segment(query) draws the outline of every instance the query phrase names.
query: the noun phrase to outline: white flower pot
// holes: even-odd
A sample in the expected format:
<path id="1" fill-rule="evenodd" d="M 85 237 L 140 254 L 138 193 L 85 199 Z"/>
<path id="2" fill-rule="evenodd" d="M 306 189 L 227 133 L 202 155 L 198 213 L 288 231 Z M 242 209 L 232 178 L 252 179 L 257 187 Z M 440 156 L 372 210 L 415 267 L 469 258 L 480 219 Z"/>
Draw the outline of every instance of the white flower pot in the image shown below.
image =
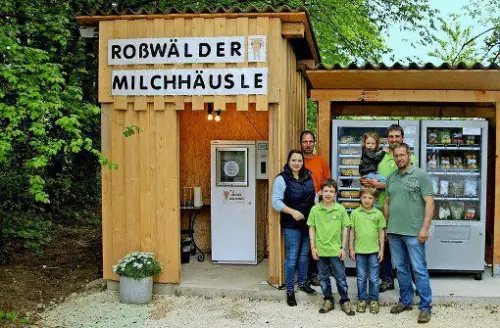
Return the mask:
<path id="1" fill-rule="evenodd" d="M 119 287 L 120 291 L 120 303 L 137 304 L 144 304 L 149 302 L 152 300 L 153 282 L 153 277 L 147 277 L 137 280 L 136 279 L 123 276 L 120 276 L 120 283 Z"/>

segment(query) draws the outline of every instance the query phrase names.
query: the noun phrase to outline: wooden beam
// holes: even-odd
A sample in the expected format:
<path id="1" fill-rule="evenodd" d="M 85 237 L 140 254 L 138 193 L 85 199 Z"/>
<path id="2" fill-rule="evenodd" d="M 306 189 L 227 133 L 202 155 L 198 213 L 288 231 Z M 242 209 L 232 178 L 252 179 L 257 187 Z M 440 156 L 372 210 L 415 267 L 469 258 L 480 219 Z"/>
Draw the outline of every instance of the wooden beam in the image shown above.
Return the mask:
<path id="1" fill-rule="evenodd" d="M 500 136 L 500 102 L 496 102 L 496 118 L 495 122 L 496 134 L 495 178 L 495 202 L 494 213 L 493 248 L 493 275 L 500 276 L 500 187 Z"/>
<path id="2" fill-rule="evenodd" d="M 310 59 L 306 60 L 298 60 L 297 62 L 297 66 L 301 68 L 304 67 L 314 67 L 316 65 L 314 60 L 313 59 Z"/>
<path id="3" fill-rule="evenodd" d="M 281 27 L 281 33 L 282 37 L 286 39 L 297 38 L 304 38 L 305 32 L 305 28 L 303 23 L 283 23 Z"/>
<path id="4" fill-rule="evenodd" d="M 380 90 L 374 89 L 370 90 L 362 89 L 334 89 L 316 89 L 311 91 L 311 99 L 314 101 L 327 101 L 374 102 L 458 102 L 491 103 L 500 102 L 500 91 L 453 90 Z"/>
<path id="5" fill-rule="evenodd" d="M 318 154 L 325 160 L 328 165 L 331 163 L 330 158 L 330 149 L 331 151 L 330 142 L 330 123 L 332 119 L 331 114 L 331 110 L 330 101 L 321 101 L 318 103 L 317 130 L 317 136 Z"/>
<path id="6" fill-rule="evenodd" d="M 400 90 L 439 90 L 443 89 L 448 90 L 500 90 L 500 71 L 492 69 L 465 69 L 443 70 L 438 69 L 432 70 L 324 70 L 309 69 L 306 73 L 314 89 L 363 89 Z"/>

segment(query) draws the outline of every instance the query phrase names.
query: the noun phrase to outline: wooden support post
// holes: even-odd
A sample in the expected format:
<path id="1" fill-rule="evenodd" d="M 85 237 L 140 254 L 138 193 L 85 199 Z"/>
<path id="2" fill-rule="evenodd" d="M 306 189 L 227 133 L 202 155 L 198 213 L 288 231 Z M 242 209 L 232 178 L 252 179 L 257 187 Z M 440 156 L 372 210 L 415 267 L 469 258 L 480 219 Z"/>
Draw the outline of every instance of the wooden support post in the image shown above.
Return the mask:
<path id="1" fill-rule="evenodd" d="M 305 32 L 305 28 L 303 23 L 293 23 L 289 22 L 287 23 L 283 23 L 281 29 L 281 34 L 285 39 L 296 38 L 304 38 Z"/>
<path id="2" fill-rule="evenodd" d="M 496 113 L 495 126 L 496 130 L 495 171 L 495 204 L 494 213 L 493 248 L 493 276 L 500 276 L 500 204 L 500 188 L 498 187 L 500 184 L 500 102 L 497 101 L 495 115 Z"/>
<path id="3" fill-rule="evenodd" d="M 318 104 L 317 130 L 317 136 L 318 154 L 325 160 L 328 165 L 330 165 L 330 148 L 331 150 L 330 139 L 331 113 L 331 108 L 330 101 L 319 101 Z"/>

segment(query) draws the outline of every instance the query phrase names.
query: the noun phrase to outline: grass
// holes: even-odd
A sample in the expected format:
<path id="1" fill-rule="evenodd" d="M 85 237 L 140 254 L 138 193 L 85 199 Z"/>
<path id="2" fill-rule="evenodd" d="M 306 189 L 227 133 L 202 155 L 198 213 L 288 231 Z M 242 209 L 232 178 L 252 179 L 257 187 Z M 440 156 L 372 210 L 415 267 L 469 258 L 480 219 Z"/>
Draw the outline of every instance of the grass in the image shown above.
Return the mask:
<path id="1" fill-rule="evenodd" d="M 3 321 L 8 321 L 8 322 L 25 324 L 29 323 L 29 320 L 21 314 L 21 312 L 14 311 L 10 311 L 3 309 L 0 308 L 0 323 Z"/>

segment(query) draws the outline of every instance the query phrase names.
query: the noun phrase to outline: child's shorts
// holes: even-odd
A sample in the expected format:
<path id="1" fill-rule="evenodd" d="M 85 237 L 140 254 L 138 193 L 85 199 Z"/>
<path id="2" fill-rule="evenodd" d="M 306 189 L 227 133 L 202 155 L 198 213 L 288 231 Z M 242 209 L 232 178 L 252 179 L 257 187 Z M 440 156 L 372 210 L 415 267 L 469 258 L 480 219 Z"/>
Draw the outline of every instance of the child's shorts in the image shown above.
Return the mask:
<path id="1" fill-rule="evenodd" d="M 366 175 L 366 178 L 371 179 L 376 179 L 380 182 L 384 182 L 385 183 L 387 179 L 386 177 L 380 174 L 373 172 Z"/>

